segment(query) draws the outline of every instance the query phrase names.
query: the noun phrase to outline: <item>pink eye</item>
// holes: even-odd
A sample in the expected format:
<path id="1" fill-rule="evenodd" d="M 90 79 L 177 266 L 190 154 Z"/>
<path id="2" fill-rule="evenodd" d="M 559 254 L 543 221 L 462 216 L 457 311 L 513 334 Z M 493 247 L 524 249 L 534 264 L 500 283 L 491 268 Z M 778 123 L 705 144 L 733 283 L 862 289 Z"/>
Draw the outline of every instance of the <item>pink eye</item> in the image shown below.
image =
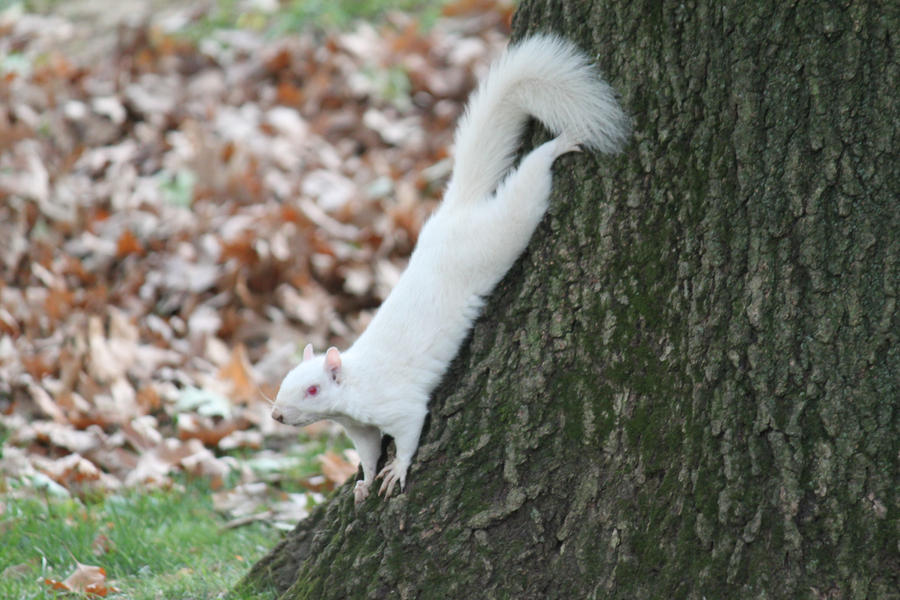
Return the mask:
<path id="1" fill-rule="evenodd" d="M 306 395 L 311 396 L 316 396 L 319 392 L 319 386 L 317 385 L 313 385 L 309 387 L 308 387 L 306 391 Z"/>

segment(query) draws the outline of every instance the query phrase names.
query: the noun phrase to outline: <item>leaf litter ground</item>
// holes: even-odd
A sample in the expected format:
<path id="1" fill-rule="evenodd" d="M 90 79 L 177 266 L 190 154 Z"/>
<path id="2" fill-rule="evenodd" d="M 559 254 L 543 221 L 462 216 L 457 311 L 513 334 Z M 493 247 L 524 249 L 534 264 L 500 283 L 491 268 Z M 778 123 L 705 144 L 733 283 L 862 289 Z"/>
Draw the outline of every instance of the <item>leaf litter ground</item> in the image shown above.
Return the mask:
<path id="1" fill-rule="evenodd" d="M 269 401 L 304 344 L 347 346 L 362 331 L 403 270 L 422 223 L 437 202 L 450 171 L 449 152 L 453 126 L 476 79 L 506 40 L 509 5 L 474 1 L 447 5 L 447 16 L 425 32 L 411 18 L 392 14 L 382 26 L 359 25 L 347 32 L 306 32 L 272 41 L 243 30 L 219 30 L 197 42 L 187 41 L 156 20 L 119 28 L 109 47 L 88 57 L 71 52 L 66 40 L 85 38 L 83 27 L 58 16 L 6 11 L 0 15 L 0 476 L 0 490 L 9 498 L 42 494 L 80 496 L 175 485 L 176 478 L 199 477 L 216 491 L 213 504 L 234 526 L 260 519 L 287 528 L 305 516 L 309 504 L 357 472 L 354 452 L 325 450 L 336 431 L 329 425 L 310 426 L 304 435 L 269 418 Z M 81 564 L 69 578 L 47 584 L 70 587 L 105 586 L 97 568 Z M 308 470 L 310 453 L 318 454 L 316 473 Z"/>

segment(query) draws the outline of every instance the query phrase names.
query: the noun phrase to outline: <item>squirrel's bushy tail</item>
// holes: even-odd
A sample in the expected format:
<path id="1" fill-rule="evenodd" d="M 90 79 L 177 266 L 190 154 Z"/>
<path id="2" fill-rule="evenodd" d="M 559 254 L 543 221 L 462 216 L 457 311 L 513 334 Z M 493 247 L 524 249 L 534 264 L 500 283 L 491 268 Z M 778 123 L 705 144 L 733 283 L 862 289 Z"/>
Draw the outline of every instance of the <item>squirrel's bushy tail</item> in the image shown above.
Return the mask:
<path id="1" fill-rule="evenodd" d="M 455 165 L 447 196 L 450 202 L 465 202 L 477 200 L 491 193 L 513 165 L 521 134 L 528 117 L 535 117 L 555 135 L 563 135 L 567 142 L 608 153 L 619 151 L 630 133 L 630 121 L 616 101 L 613 91 L 587 57 L 571 42 L 552 35 L 537 35 L 526 39 L 511 47 L 492 67 L 471 98 L 466 112 L 457 128 L 454 153 Z"/>

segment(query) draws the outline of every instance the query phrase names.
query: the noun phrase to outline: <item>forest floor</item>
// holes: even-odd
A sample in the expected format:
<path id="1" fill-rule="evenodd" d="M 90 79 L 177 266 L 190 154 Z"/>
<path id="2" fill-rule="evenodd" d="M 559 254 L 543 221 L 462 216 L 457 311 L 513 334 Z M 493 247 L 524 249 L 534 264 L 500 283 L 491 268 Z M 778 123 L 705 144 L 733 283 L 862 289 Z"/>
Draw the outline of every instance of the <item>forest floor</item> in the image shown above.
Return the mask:
<path id="1" fill-rule="evenodd" d="M 298 6 L 318 3 L 256 1 L 240 3 L 142 3 L 154 11 L 79 13 L 79 3 L 12 4 L 0 12 L 0 492 L 0 597 L 51 597 L 59 590 L 128 597 L 214 597 L 326 495 L 356 472 L 356 456 L 334 427 L 320 423 L 299 432 L 269 418 L 269 400 L 304 344 L 346 347 L 366 325 L 401 273 L 424 220 L 433 208 L 449 175 L 453 126 L 474 83 L 506 41 L 512 5 L 495 0 L 463 0 L 410 13 L 378 12 L 348 14 L 339 1 L 320 14 Z"/>

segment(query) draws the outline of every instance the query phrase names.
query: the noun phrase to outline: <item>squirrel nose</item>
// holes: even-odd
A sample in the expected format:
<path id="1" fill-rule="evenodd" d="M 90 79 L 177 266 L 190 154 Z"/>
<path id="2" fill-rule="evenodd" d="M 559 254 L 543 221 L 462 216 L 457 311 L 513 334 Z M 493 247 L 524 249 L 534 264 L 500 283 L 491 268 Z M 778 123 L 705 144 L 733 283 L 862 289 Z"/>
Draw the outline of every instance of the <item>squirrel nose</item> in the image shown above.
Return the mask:
<path id="1" fill-rule="evenodd" d="M 274 407 L 272 410 L 272 418 L 279 422 L 284 423 L 284 416 L 281 411 L 278 407 Z"/>

